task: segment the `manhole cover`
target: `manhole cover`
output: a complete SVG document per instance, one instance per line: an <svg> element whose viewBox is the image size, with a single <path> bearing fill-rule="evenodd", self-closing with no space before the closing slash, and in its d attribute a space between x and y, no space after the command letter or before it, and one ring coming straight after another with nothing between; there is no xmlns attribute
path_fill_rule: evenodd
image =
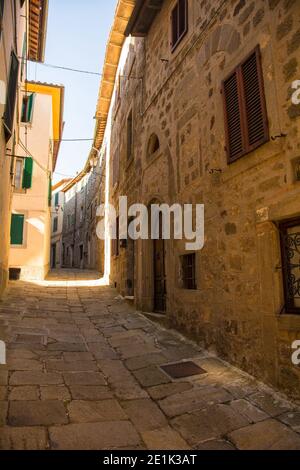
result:
<svg viewBox="0 0 300 470"><path fill-rule="evenodd" d="M197 365L193 362L189 361L185 362L182 362L168 365L160 366L169 376L175 379L178 378L183 378L207 373L207 371L206 371Z"/></svg>

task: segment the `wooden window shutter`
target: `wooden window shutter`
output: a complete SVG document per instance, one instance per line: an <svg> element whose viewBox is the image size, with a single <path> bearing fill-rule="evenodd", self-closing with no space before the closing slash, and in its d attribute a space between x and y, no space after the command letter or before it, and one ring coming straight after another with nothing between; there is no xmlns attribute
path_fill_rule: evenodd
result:
<svg viewBox="0 0 300 470"><path fill-rule="evenodd" d="M239 97L239 88L238 73L234 72L223 84L223 92L225 112L225 124L228 156L230 161L234 160L243 155L244 149L243 135L240 100Z"/></svg>
<svg viewBox="0 0 300 470"><path fill-rule="evenodd" d="M257 48L244 63L241 68L241 72L243 87L245 108L246 126L247 151L250 151L269 140L268 124L264 92L263 77L261 63L260 51L258 47Z"/></svg>
<svg viewBox="0 0 300 470"><path fill-rule="evenodd" d="M0 0L0 38L1 40L2 27L4 12L4 0Z"/></svg>
<svg viewBox="0 0 300 470"><path fill-rule="evenodd" d="M33 160L31 157L27 157L25 160L24 168L23 173L22 189L30 189L32 186L33 165Z"/></svg>
<svg viewBox="0 0 300 470"><path fill-rule="evenodd" d="M235 70L222 84L225 116L225 123L226 143L229 164L257 148L269 140L269 133L266 107L260 53L258 46Z"/></svg>
<svg viewBox="0 0 300 470"><path fill-rule="evenodd" d="M12 215L11 224L11 245L21 245L23 244L23 240L24 220L24 215L14 214Z"/></svg>
<svg viewBox="0 0 300 470"><path fill-rule="evenodd" d="M48 206L51 207L52 197L52 181L51 177L49 177L48 190Z"/></svg>
<svg viewBox="0 0 300 470"><path fill-rule="evenodd" d="M19 61L15 53L12 51L11 58L11 62L9 79L8 83L6 105L3 120L5 132L6 141L8 141L12 135L14 119L17 90L18 80L19 65Z"/></svg>

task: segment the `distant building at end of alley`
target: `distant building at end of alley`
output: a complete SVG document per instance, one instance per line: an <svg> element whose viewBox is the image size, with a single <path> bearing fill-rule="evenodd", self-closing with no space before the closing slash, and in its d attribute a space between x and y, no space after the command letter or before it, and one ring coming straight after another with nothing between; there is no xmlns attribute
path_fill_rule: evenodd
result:
<svg viewBox="0 0 300 470"><path fill-rule="evenodd" d="M71 179L64 179L55 184L52 188L51 218L51 240L50 263L50 267L53 269L57 269L63 267L63 246L62 241L63 221L63 217L65 201L65 196L64 189Z"/></svg>

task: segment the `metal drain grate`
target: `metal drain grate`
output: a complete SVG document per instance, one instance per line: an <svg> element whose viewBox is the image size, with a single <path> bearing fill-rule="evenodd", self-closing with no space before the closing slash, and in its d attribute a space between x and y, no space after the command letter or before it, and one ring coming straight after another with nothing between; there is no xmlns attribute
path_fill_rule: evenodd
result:
<svg viewBox="0 0 300 470"><path fill-rule="evenodd" d="M191 361L186 361L188 362L183 362L167 365L160 366L162 370L168 374L171 377L175 379L179 378L183 378L197 375L201 375L207 373L207 371L206 371Z"/></svg>

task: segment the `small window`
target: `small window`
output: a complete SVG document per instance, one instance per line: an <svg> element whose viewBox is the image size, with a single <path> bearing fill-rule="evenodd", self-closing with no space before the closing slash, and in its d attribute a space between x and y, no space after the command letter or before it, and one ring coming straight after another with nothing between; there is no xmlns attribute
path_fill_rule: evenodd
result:
<svg viewBox="0 0 300 470"><path fill-rule="evenodd" d="M262 69L261 64L260 50L258 46L234 71L222 84L222 89L224 102L226 143L229 164L230 163L254 150L269 140L269 132L264 89Z"/></svg>
<svg viewBox="0 0 300 470"><path fill-rule="evenodd" d="M133 115L131 110L130 112L127 119L127 159L128 161L132 159L133 155Z"/></svg>
<svg viewBox="0 0 300 470"><path fill-rule="evenodd" d="M11 220L11 245L19 245L19 246L23 245L23 241L24 223L24 215L14 214L13 213Z"/></svg>
<svg viewBox="0 0 300 470"><path fill-rule="evenodd" d="M55 199L54 204L56 207L59 205L59 194L58 191L55 195Z"/></svg>
<svg viewBox="0 0 300 470"><path fill-rule="evenodd" d="M172 38L171 43L172 51L174 51L185 35L188 30L188 0L178 0L175 6L172 11L171 16L171 22Z"/></svg>
<svg viewBox="0 0 300 470"><path fill-rule="evenodd" d="M160 147L160 143L157 135L156 134L152 134L149 140L148 144L147 153L147 157L150 158L158 151Z"/></svg>
<svg viewBox="0 0 300 470"><path fill-rule="evenodd" d="M11 61L7 93L6 105L3 120L6 142L9 140L12 135L14 122L15 108L16 101L18 80L19 66L19 61L15 53L12 51L11 57Z"/></svg>
<svg viewBox="0 0 300 470"><path fill-rule="evenodd" d="M80 211L80 222L84 221L83 220L84 212L84 208L85 207L81 206Z"/></svg>
<svg viewBox="0 0 300 470"><path fill-rule="evenodd" d="M112 255L117 257L118 255L119 257L119 247L120 249L119 240L119 217L117 217L116 222L116 238L114 239L112 239Z"/></svg>
<svg viewBox="0 0 300 470"><path fill-rule="evenodd" d="M284 222L279 226L280 231L282 262L282 268L285 299L285 307L286 313L300 314L300 218Z"/></svg>
<svg viewBox="0 0 300 470"><path fill-rule="evenodd" d="M182 269L182 285L184 289L193 290L197 289L196 284L196 255L197 254L194 253L190 254L184 255L181 257Z"/></svg>
<svg viewBox="0 0 300 470"><path fill-rule="evenodd" d="M53 233L56 233L58 230L58 217L55 217L53 221Z"/></svg>
<svg viewBox="0 0 300 470"><path fill-rule="evenodd" d="M21 158L17 158L15 164L14 183L14 188L17 192L18 191L22 190L22 182L23 176L24 160Z"/></svg>
<svg viewBox="0 0 300 470"><path fill-rule="evenodd" d="M32 122L33 110L34 96L36 96L32 93L33 94L27 94L29 95L23 97L22 108L21 122L24 123L30 123Z"/></svg>

